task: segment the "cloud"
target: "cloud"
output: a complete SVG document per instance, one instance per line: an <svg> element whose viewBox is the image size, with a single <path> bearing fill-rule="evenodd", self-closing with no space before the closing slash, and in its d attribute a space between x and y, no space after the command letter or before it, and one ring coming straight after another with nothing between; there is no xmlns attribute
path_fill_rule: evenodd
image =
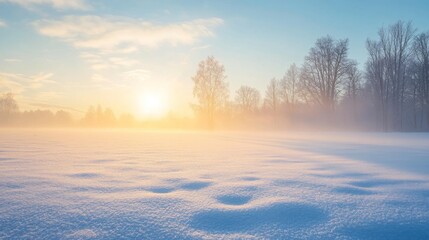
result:
<svg viewBox="0 0 429 240"><path fill-rule="evenodd" d="M18 94L19 94L28 89L38 89L42 87L46 84L55 83L51 78L54 75L51 73L39 73L35 75L29 76L22 74L10 73L4 72L0 72L0 91L12 92Z"/></svg>
<svg viewBox="0 0 429 240"><path fill-rule="evenodd" d="M129 81L136 81L140 82L144 81L148 79L150 75L150 71L145 69L135 69L133 70L127 71L122 73L121 76L124 80Z"/></svg>
<svg viewBox="0 0 429 240"><path fill-rule="evenodd" d="M3 60L4 62L13 63L21 62L21 59L11 58L7 58Z"/></svg>
<svg viewBox="0 0 429 240"><path fill-rule="evenodd" d="M48 102L54 102L63 95L61 92L55 91L38 91L38 92L34 94L34 99L37 99L37 101Z"/></svg>
<svg viewBox="0 0 429 240"><path fill-rule="evenodd" d="M53 73L40 73L30 77L28 82L31 87L34 88L39 88L48 83L56 83L51 78L53 75Z"/></svg>
<svg viewBox="0 0 429 240"><path fill-rule="evenodd" d="M125 67L130 67L134 66L138 64L138 61L136 60L131 59L122 57L114 56L103 56L99 54L88 52L81 52L80 57L86 61L90 66L93 70L98 70L114 68Z"/></svg>
<svg viewBox="0 0 429 240"><path fill-rule="evenodd" d="M98 83L102 84L103 83L109 82L109 80L102 75L97 73L95 74L93 74L91 78L91 81L98 84Z"/></svg>
<svg viewBox="0 0 429 240"><path fill-rule="evenodd" d="M83 0L0 0L0 2L16 4L29 9L33 8L34 6L43 5L51 6L52 7L59 10L71 9L84 10L89 8L89 5Z"/></svg>
<svg viewBox="0 0 429 240"><path fill-rule="evenodd" d="M15 94L19 94L23 92L24 88L24 84L20 82L22 81L23 76L19 74L15 74L7 73L0 72L0 92L11 92Z"/></svg>
<svg viewBox="0 0 429 240"><path fill-rule="evenodd" d="M60 20L40 20L33 23L38 32L43 35L60 39L79 49L95 49L103 51L130 52L135 51L141 48L155 48L164 45L176 46L181 45L191 45L197 42L204 37L209 37L214 35L213 28L223 23L223 19L217 18L197 19L192 21L162 25L140 20L125 18L107 18L96 16L67 16Z"/></svg>
<svg viewBox="0 0 429 240"><path fill-rule="evenodd" d="M16 100L21 104L23 104L24 108L29 106L28 103L34 100L41 101L48 101L53 102L60 96L59 92L48 91L47 89L49 89L51 84L56 83L52 79L53 73L43 73L43 72L33 75L28 75L16 73L0 72L0 93L8 92L12 92L16 96Z"/></svg>
<svg viewBox="0 0 429 240"><path fill-rule="evenodd" d="M193 51L197 51L207 49L211 47L211 45L204 45L202 46L197 46L192 48L191 50Z"/></svg>
<svg viewBox="0 0 429 240"><path fill-rule="evenodd" d="M4 27L8 26L7 25L4 21L0 19L0 28Z"/></svg>
<svg viewBox="0 0 429 240"><path fill-rule="evenodd" d="M145 81L149 78L150 73L137 58L139 50L158 48L164 46L178 46L187 45L192 47L200 43L201 39L208 37L214 36L214 29L223 23L223 19L217 18L197 19L190 21L176 23L162 24L128 18L89 16L66 16L59 19L46 19L33 22L34 28L42 35L58 39L74 47L79 51L79 55L82 60L86 62L93 72L90 78L91 83L98 88L119 87L127 86L127 82L131 81L140 82Z"/></svg>

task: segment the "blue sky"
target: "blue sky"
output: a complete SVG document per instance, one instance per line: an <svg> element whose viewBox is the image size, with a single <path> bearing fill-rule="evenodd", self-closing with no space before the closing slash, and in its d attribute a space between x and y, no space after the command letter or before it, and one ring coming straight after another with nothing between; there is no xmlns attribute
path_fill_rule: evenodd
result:
<svg viewBox="0 0 429 240"><path fill-rule="evenodd" d="M328 34L336 38L349 38L349 57L358 61L362 69L366 58L365 42L367 38L375 38L379 28L393 23L398 20L409 21L420 31L429 31L428 11L429 1L389 1L385 0L371 1L312 0L304 1L262 1L246 0L178 1L104 0L96 1L74 0L67 1L53 0L0 0L0 92L15 91L22 109L33 108L46 104L56 107L62 106L83 111L91 104L101 104L112 107L116 112L138 112L138 99L154 91L165 97L169 110L182 113L189 111L189 104L192 100L192 76L195 72L199 61L210 55L214 56L225 65L232 96L237 88L243 84L258 88L263 95L267 83L272 77L281 78L289 66L295 61L299 66L316 39Z"/></svg>

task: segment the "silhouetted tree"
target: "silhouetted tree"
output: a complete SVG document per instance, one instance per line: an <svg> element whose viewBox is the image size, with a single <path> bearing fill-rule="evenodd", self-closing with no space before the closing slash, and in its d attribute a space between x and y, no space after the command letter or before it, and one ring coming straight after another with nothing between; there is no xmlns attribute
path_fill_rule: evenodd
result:
<svg viewBox="0 0 429 240"><path fill-rule="evenodd" d="M96 113L95 108L91 105L88 109L83 119L84 124L92 126L96 124L97 120L97 116Z"/></svg>
<svg viewBox="0 0 429 240"><path fill-rule="evenodd" d="M367 40L367 49L369 56L366 65L366 78L369 83L370 89L373 95L375 106L376 121L376 125L378 129L387 130L388 112L388 107L387 107L390 95L389 94L389 87L390 83L387 76L387 62L383 54L381 44L378 42Z"/></svg>
<svg viewBox="0 0 429 240"><path fill-rule="evenodd" d="M44 110L38 109L36 110L30 110L22 112L21 117L21 123L26 126L52 126L55 122L55 115L49 110Z"/></svg>
<svg viewBox="0 0 429 240"><path fill-rule="evenodd" d="M19 108L17 103L14 98L14 95L11 93L6 93L1 96L0 99L0 113L5 114L15 113L19 111Z"/></svg>
<svg viewBox="0 0 429 240"><path fill-rule="evenodd" d="M341 90L340 86L345 77L350 64L348 57L348 40L335 40L329 36L317 39L315 46L311 48L309 53L306 57L301 72L300 78L302 90L306 92L305 95L310 98L309 100L322 106L326 111L333 112L337 98Z"/></svg>
<svg viewBox="0 0 429 240"><path fill-rule="evenodd" d="M394 129L401 130L403 123L403 110L405 87L405 75L407 66L409 63L408 61L411 54L411 41L416 30L412 27L411 22L406 23L399 21L392 25L387 29L382 28L379 32L380 41L387 64L387 75L391 84L391 92L392 96L391 100L392 118L392 128Z"/></svg>
<svg viewBox="0 0 429 240"><path fill-rule="evenodd" d="M83 119L83 123L86 125L93 126L104 127L108 126L109 127L116 125L117 121L117 120L113 111L109 108L103 109L102 105L98 105L96 109L92 106L90 106Z"/></svg>
<svg viewBox="0 0 429 240"><path fill-rule="evenodd" d="M15 121L19 112L19 108L17 103L14 98L14 95L11 93L4 93L0 98L0 124L7 124L12 122Z"/></svg>
<svg viewBox="0 0 429 240"><path fill-rule="evenodd" d="M237 105L242 113L247 114L256 112L258 108L260 100L260 94L258 90L254 88L247 86L242 86L236 91L236 95L235 100Z"/></svg>
<svg viewBox="0 0 429 240"><path fill-rule="evenodd" d="M267 87L265 94L264 104L267 109L271 110L274 115L276 115L280 104L280 85L279 81L274 78L272 79L271 79Z"/></svg>
<svg viewBox="0 0 429 240"><path fill-rule="evenodd" d="M345 94L344 96L345 100L349 102L351 107L350 111L353 115L353 119L356 119L357 115L357 107L358 95L362 88L361 83L361 78L362 80L361 74L357 67L357 63L355 61L351 61L349 68L347 71L345 79Z"/></svg>
<svg viewBox="0 0 429 240"><path fill-rule="evenodd" d="M213 127L215 115L223 108L224 108L227 102L229 94L228 85L225 80L226 78L224 66L217 61L214 57L210 56L205 60L200 62L196 75L192 79L194 83L193 94L198 100L198 104L194 105L194 109L197 113L202 115L207 122L209 127Z"/></svg>
<svg viewBox="0 0 429 240"><path fill-rule="evenodd" d="M296 104L299 75L299 71L295 63L289 67L289 68L285 75L280 81L280 97L282 101L282 103L289 109L287 110L292 110L293 106Z"/></svg>
<svg viewBox="0 0 429 240"><path fill-rule="evenodd" d="M426 111L426 125L429 126L429 32L418 34L415 38L413 43L414 65L414 73L415 75L413 81L413 98L415 98L414 102L416 105L420 103L421 113L421 119L423 119ZM416 112L415 117L416 119ZM417 119L414 120L417 121Z"/></svg>
<svg viewBox="0 0 429 240"><path fill-rule="evenodd" d="M403 123L403 106L405 101L406 73L407 68L410 64L410 58L412 53L411 48L411 43L415 31L410 22L406 23L399 21L387 28L381 28L378 33L379 40L375 41L367 40L367 49L369 54L369 58L367 64L367 80L372 82L374 97L376 101L376 114L381 114L381 127L385 130L391 129L396 130L402 129Z"/></svg>

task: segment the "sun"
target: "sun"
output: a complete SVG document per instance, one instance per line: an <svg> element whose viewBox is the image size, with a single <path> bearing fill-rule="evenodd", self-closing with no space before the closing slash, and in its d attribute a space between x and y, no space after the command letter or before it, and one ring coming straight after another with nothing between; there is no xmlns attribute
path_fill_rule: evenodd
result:
<svg viewBox="0 0 429 240"><path fill-rule="evenodd" d="M151 93L146 93L141 95L139 99L139 104L140 112L143 117L160 117L164 116L167 112L167 101L166 96L160 93L156 93L155 92Z"/></svg>

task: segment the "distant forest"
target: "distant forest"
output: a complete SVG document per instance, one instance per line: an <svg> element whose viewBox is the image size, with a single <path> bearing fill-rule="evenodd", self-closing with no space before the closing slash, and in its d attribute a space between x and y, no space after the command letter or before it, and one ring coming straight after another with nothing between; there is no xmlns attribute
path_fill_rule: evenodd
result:
<svg viewBox="0 0 429 240"><path fill-rule="evenodd" d="M99 107L90 107L83 118L78 120L72 118L70 113L61 110L54 113L48 110L25 111L21 113L12 93L5 93L0 99L0 124L4 126L77 126L100 127L165 127L188 128L200 127L209 128L304 129L330 129L376 131L429 131L429 32L418 32L410 22L399 21L389 26L379 29L377 39L368 39L366 43L367 60L361 68L357 62L348 56L348 39L334 39L329 36L318 38L306 56L302 65L292 64L282 77L269 80L263 96L257 89L243 84L231 97L224 66L212 56L200 62L197 72L192 78L194 85L193 94L196 101L190 105L195 113L195 118L176 118L171 115L157 121L137 121L130 113L116 117L112 110Z"/></svg>

